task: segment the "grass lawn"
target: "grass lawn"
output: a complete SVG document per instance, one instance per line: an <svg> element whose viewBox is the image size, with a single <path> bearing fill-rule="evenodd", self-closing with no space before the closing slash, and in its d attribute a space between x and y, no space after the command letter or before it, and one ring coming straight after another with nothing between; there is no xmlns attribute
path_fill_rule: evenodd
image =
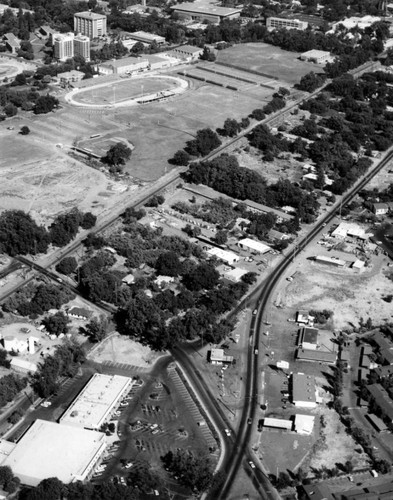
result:
<svg viewBox="0 0 393 500"><path fill-rule="evenodd" d="M301 61L298 59L299 53L285 51L277 47L264 43L249 43L237 45L222 51L218 51L217 61L234 65L242 68L260 72L292 85L298 82L302 76L312 71L322 71L321 67L314 64Z"/></svg>

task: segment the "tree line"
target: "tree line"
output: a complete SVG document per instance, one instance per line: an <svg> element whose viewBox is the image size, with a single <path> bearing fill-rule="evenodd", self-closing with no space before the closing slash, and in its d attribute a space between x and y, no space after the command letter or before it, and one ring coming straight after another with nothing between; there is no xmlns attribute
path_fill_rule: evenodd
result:
<svg viewBox="0 0 393 500"><path fill-rule="evenodd" d="M44 226L38 226L31 216L21 210L11 210L3 212L0 216L0 251L11 256L32 254L30 255L35 255L47 252L49 244L59 247L63 247L74 239L80 228L85 229L90 229L95 225L96 217L90 212L84 213L80 212L76 207L69 212L57 216L47 230Z"/></svg>

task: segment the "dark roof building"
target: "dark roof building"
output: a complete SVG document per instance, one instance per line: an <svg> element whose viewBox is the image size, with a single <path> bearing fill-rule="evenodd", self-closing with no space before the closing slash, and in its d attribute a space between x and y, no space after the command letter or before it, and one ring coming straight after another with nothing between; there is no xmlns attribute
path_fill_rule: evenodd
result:
<svg viewBox="0 0 393 500"><path fill-rule="evenodd" d="M381 366L374 369L373 372L375 372L379 378L387 378L392 376L393 374L393 366L391 365L384 365L386 366Z"/></svg>
<svg viewBox="0 0 393 500"><path fill-rule="evenodd" d="M371 338L377 345L380 353L381 355L384 359L387 364L393 365L393 343L388 340L381 332L376 332Z"/></svg>
<svg viewBox="0 0 393 500"><path fill-rule="evenodd" d="M327 485L322 483L318 483L320 484L316 484L304 485L302 487L304 493L305 493L307 500L335 500Z"/></svg>
<svg viewBox="0 0 393 500"><path fill-rule="evenodd" d="M386 416L386 417L393 422L393 401L390 397L386 390L379 384L371 384L366 386L370 394L374 399L377 405Z"/></svg>

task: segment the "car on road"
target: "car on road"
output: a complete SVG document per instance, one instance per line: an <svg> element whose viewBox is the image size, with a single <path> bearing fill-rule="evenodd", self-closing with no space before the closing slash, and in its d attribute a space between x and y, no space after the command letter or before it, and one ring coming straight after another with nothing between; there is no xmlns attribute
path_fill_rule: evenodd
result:
<svg viewBox="0 0 393 500"><path fill-rule="evenodd" d="M253 311L253 315L256 315L258 311L259 310L255 309Z"/></svg>
<svg viewBox="0 0 393 500"><path fill-rule="evenodd" d="M227 436L231 436L231 431L230 430L226 428L224 431L225 432Z"/></svg>
<svg viewBox="0 0 393 500"><path fill-rule="evenodd" d="M250 461L248 462L250 467L253 469L255 469L256 466L255 465L253 461Z"/></svg>
<svg viewBox="0 0 393 500"><path fill-rule="evenodd" d="M249 425L252 424L252 419L250 416L247 420L247 424Z"/></svg>
<svg viewBox="0 0 393 500"><path fill-rule="evenodd" d="M10 126L6 128L9 130L14 130L14 126Z"/></svg>

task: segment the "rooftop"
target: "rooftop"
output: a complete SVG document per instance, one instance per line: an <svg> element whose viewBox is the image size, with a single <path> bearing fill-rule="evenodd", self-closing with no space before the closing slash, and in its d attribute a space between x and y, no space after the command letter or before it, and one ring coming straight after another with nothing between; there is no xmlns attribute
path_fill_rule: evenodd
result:
<svg viewBox="0 0 393 500"><path fill-rule="evenodd" d="M306 402L310 403L312 402L316 403L316 394L315 377L301 373L294 373L292 376L292 380L293 402Z"/></svg>
<svg viewBox="0 0 393 500"><path fill-rule="evenodd" d="M203 7L201 6L197 6L192 3L182 3L173 6L172 9L185 12L190 12L210 14L221 16L226 16L235 14L241 12L242 8L231 8L211 6L207 6Z"/></svg>
<svg viewBox="0 0 393 500"><path fill-rule="evenodd" d="M320 349L315 350L307 349L298 349L296 355L296 359L306 361L315 361L329 363L334 363L337 358L337 353L329 351L324 351Z"/></svg>
<svg viewBox="0 0 393 500"><path fill-rule="evenodd" d="M317 328L303 327L302 330L302 336L301 341L307 343L316 344L318 340L318 330Z"/></svg>
<svg viewBox="0 0 393 500"><path fill-rule="evenodd" d="M264 424L263 422L264 427L270 427L291 430L293 426L293 424L292 420L288 420L276 418L264 418Z"/></svg>
<svg viewBox="0 0 393 500"><path fill-rule="evenodd" d="M254 240L250 238L244 238L238 242L239 246L243 245L244 246L262 253L266 253L270 250L269 246L259 241Z"/></svg>
<svg viewBox="0 0 393 500"><path fill-rule="evenodd" d="M56 477L66 484L84 477L87 468L98 454L102 453L106 445L106 437L103 433L81 429L42 420L36 420L10 452L8 456L3 460L2 465L10 466L14 474L20 478L22 483L35 487L41 480L51 477Z"/></svg>
<svg viewBox="0 0 393 500"><path fill-rule="evenodd" d="M302 57L308 57L312 58L314 57L316 58L328 56L330 55L330 52L328 51L319 50L315 49L312 49L301 54Z"/></svg>
<svg viewBox="0 0 393 500"><path fill-rule="evenodd" d="M103 14L99 14L92 12L88 11L84 11L84 12L75 13L74 17L81 17L87 19L92 19L97 20L102 19L107 17L107 16Z"/></svg>
<svg viewBox="0 0 393 500"><path fill-rule="evenodd" d="M96 373L93 376L74 401L68 408L60 419L60 423L70 425L92 429L99 429L109 415L111 411L127 389L132 386L132 378L116 375L105 375Z"/></svg>
<svg viewBox="0 0 393 500"><path fill-rule="evenodd" d="M371 384L366 386L372 397L375 399L376 404L380 407L383 412L389 419L393 421L393 400L389 396L386 390L379 384Z"/></svg>

